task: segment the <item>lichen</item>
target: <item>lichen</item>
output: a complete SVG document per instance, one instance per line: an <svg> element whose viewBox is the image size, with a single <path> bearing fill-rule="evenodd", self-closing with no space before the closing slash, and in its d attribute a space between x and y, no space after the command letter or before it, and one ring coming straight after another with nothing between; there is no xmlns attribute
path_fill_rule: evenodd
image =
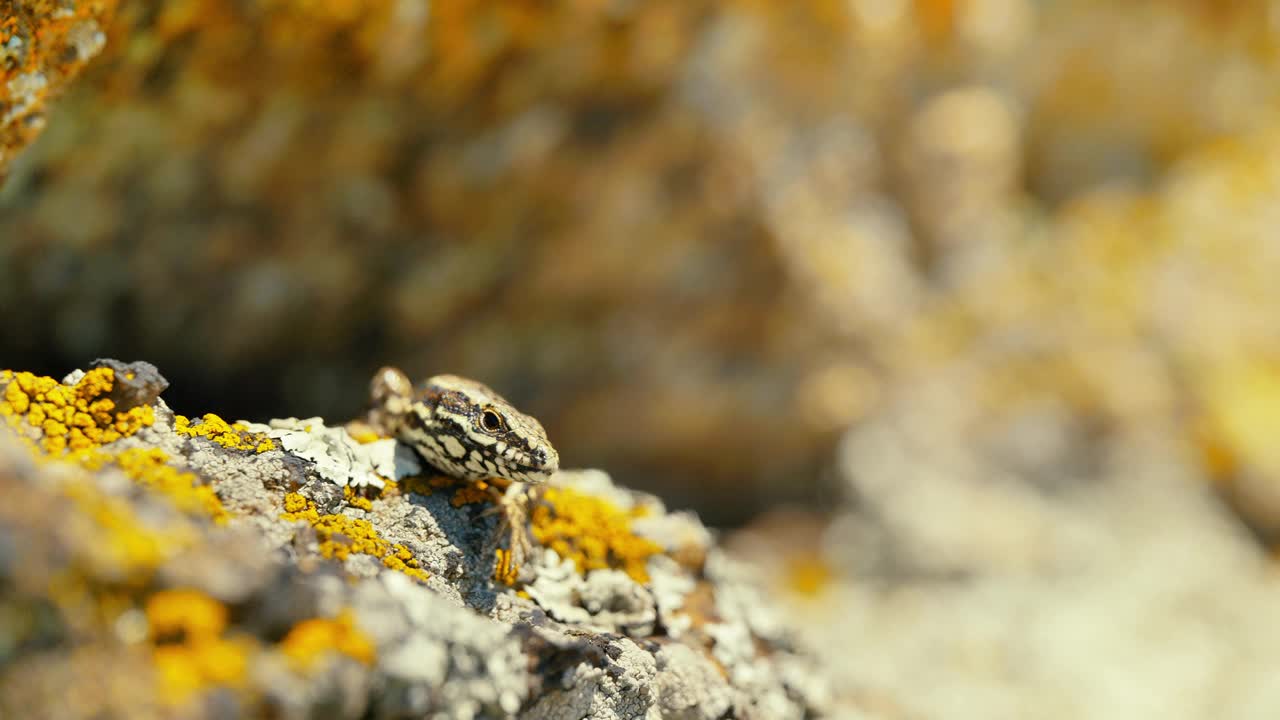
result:
<svg viewBox="0 0 1280 720"><path fill-rule="evenodd" d="M356 626L353 613L349 609L345 609L334 618L313 618L296 623L279 645L279 649L298 668L304 670L312 668L321 659L332 653L340 653L369 666L376 658L376 648L371 638Z"/></svg>
<svg viewBox="0 0 1280 720"><path fill-rule="evenodd" d="M99 556L100 564L115 568L121 580L148 577L152 571L178 551L194 542L193 528L183 526L158 528L140 518L126 499L103 494L90 482L70 482L61 489L79 512L88 517L97 527L97 541L91 551Z"/></svg>
<svg viewBox="0 0 1280 720"><path fill-rule="evenodd" d="M227 626L228 612L224 604L196 590L177 589L158 592L147 599L146 614L152 639L157 642L212 638L220 636Z"/></svg>
<svg viewBox="0 0 1280 720"><path fill-rule="evenodd" d="M146 601L146 613L153 649L153 659L160 684L161 698L176 705L211 687L220 686L234 687L243 684L250 657L256 648L256 642L244 637L224 637L228 622L228 610L221 602L195 590L176 589L157 592Z"/></svg>
<svg viewBox="0 0 1280 720"><path fill-rule="evenodd" d="M154 411L150 405L142 405L117 413L115 402L107 396L114 386L114 370L104 367L90 370L73 386L64 385L54 378L27 372L12 373L0 400L0 415L6 416L11 424L17 426L23 422L40 434L39 446L47 453L54 454L69 450L87 450L127 437L154 423Z"/></svg>
<svg viewBox="0 0 1280 720"><path fill-rule="evenodd" d="M384 566L403 573L424 583L429 579L430 574L421 569L420 563L408 548L402 544L397 543L392 546L392 551L382 558Z"/></svg>
<svg viewBox="0 0 1280 720"><path fill-rule="evenodd" d="M217 524L224 524L230 516L211 486L204 484L195 474L178 470L169 464L169 457L164 451L154 448L150 449L132 448L115 455L112 461L122 470L141 485L166 497L180 510L188 514L208 516Z"/></svg>
<svg viewBox="0 0 1280 720"><path fill-rule="evenodd" d="M607 501L571 489L551 487L547 489L542 502L535 506L531 515L532 532L535 539L564 558L572 559L580 572L608 568L621 569L638 582L648 582L646 565L649 558L662 551L661 546L649 539L635 535L630 526L636 514L623 511Z"/></svg>
<svg viewBox="0 0 1280 720"><path fill-rule="evenodd" d="M395 490L402 494L413 493L425 496L431 496L435 491L460 487L461 483L455 479L441 475L416 475L402 478L395 483Z"/></svg>
<svg viewBox="0 0 1280 720"><path fill-rule="evenodd" d="M293 492L285 495L282 519L307 522L315 529L319 542L319 553L325 557L343 561L352 554L364 554L379 558L386 567L399 571L422 582L430 576L422 570L417 560L404 545L387 542L368 520L348 517L340 514L320 514L314 503L299 493Z"/></svg>
<svg viewBox="0 0 1280 720"><path fill-rule="evenodd" d="M229 449L262 453L276 448L275 443L266 434L251 432L243 423L228 423L216 414L207 413L194 425L190 419L182 415L175 415L175 430L178 434L193 438L199 437L207 439Z"/></svg>
<svg viewBox="0 0 1280 720"><path fill-rule="evenodd" d="M814 555L789 558L786 564L785 580L787 588L799 595L813 597L820 595L831 586L834 579L831 567L822 557Z"/></svg>
<svg viewBox="0 0 1280 720"><path fill-rule="evenodd" d="M508 586L514 586L518 580L519 572L519 567L515 564L512 551L508 549L499 548L495 550L495 562L493 575L493 579L498 582Z"/></svg>
<svg viewBox="0 0 1280 720"><path fill-rule="evenodd" d="M478 480L460 484L456 489L450 501L453 507L458 508L464 505L491 502L497 497L490 489L491 485L484 481Z"/></svg>
<svg viewBox="0 0 1280 720"><path fill-rule="evenodd" d="M353 486L349 485L343 488L344 498L350 506L367 511L372 511L372 503L371 499L363 495L359 494Z"/></svg>

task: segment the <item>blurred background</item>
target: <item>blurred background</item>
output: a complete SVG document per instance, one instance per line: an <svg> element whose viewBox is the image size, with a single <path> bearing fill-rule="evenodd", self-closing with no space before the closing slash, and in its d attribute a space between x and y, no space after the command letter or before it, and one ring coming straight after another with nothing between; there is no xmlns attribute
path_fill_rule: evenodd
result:
<svg viewBox="0 0 1280 720"><path fill-rule="evenodd" d="M47 83L10 82L2 129L9 175L0 190L0 351L1 365L59 374L101 355L153 361L173 383L165 398L180 411L249 418L359 414L373 369L395 363L417 377L445 371L481 378L542 419L567 466L595 466L722 526L753 525L734 541L809 612L815 640L868 648L848 676L865 707L924 718L957 701L984 717L1065 717L1276 717L1276 633L1254 624L1278 603L1269 557L1280 528L1280 3L1269 0L950 0L663 1L185 0L67 3L64 51L41 58L0 42L9 80L38 65ZM892 693L935 672L950 663L929 699ZM1046 695L1007 695L1007 676ZM1093 671L1095 652L1116 660Z"/></svg>

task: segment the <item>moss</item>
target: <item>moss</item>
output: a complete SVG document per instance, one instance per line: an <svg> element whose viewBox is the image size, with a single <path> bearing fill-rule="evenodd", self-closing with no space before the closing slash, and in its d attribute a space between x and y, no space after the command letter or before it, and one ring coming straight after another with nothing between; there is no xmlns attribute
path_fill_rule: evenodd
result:
<svg viewBox="0 0 1280 720"><path fill-rule="evenodd" d="M13 425L24 423L40 435L39 445L46 453L55 454L69 450L89 450L134 434L139 430L154 424L154 409L147 404L117 413L114 401L107 397L114 385L114 370L110 368L97 368L86 372L75 386L63 385L56 379L27 372L11 373L0 403L0 415L7 416Z"/></svg>
<svg viewBox="0 0 1280 720"><path fill-rule="evenodd" d="M207 413L195 425L187 416L175 415L175 430L178 434L193 438L199 437L210 440L229 449L262 453L276 448L274 441L262 433L250 432L243 423L228 423L216 414Z"/></svg>
<svg viewBox="0 0 1280 720"><path fill-rule="evenodd" d="M531 515L533 537L541 544L554 550L562 557L573 559L580 572L606 568L621 569L638 582L646 582L648 578L646 566L648 558L663 551L660 545L631 531L631 523L636 514L623 511L607 501L565 488L548 488L541 503L536 506Z"/></svg>
<svg viewBox="0 0 1280 720"><path fill-rule="evenodd" d="M376 656L376 649L371 639L355 625L353 613L345 609L335 618L316 618L305 620L295 625L279 644L279 649L300 669L310 669L321 659L332 653L340 653L367 665L371 665Z"/></svg>

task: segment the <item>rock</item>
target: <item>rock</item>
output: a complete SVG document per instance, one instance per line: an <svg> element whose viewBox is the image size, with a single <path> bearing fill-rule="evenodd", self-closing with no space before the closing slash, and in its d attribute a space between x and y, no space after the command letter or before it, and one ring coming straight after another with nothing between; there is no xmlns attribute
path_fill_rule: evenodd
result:
<svg viewBox="0 0 1280 720"><path fill-rule="evenodd" d="M536 580L524 588L505 585L493 542L498 518L487 512L492 495L451 479L410 474L382 439L359 443L342 428L315 418L256 425L174 415L157 396L146 405L86 415L86 420L125 428L112 438L79 426L84 443L50 442L49 433L71 432L46 420L48 403L93 407L99 397L143 398L160 383L154 369L100 360L96 369L67 377L73 386L19 372L0 375L0 491L12 500L0 508L0 617L17 618L0 649L0 716L83 718L99 716L232 717L271 714L292 718L502 717L701 718L736 716L807 717L821 711L822 696L797 687L787 668L806 659L758 605L762 602L711 546L689 553L687 544L711 538L692 515L667 513L656 499L617 487L602 471L563 471L530 517L539 546L531 561ZM91 677L99 693L64 693L57 684L77 675ZM646 537L631 525L643 516L650 526ZM705 558L705 566L681 564L677 558Z"/></svg>

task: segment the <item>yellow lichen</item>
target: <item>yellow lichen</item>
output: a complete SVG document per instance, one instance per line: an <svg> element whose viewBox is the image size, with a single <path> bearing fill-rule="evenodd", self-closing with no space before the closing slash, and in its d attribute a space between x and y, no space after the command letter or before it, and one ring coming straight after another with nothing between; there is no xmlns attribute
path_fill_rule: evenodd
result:
<svg viewBox="0 0 1280 720"><path fill-rule="evenodd" d="M280 650L300 669L309 669L328 654L336 652L347 656L369 666L375 660L376 649L371 639L355 625L353 613L345 609L335 618L316 618L305 620L295 625L280 643Z"/></svg>
<svg viewBox="0 0 1280 720"><path fill-rule="evenodd" d="M158 592L148 598L145 612L153 641L194 640L207 639L220 636L227 626L228 612L226 606L217 600L199 591L179 589Z"/></svg>
<svg viewBox="0 0 1280 720"><path fill-rule="evenodd" d="M65 485L62 490L80 512L98 526L97 541L90 550L99 557L102 564L115 567L123 578L144 577L175 553L194 542L194 532L190 527L157 528L138 517L131 505L124 499L103 494L91 482L76 482Z"/></svg>
<svg viewBox="0 0 1280 720"><path fill-rule="evenodd" d="M813 556L804 556L789 559L786 565L786 586L798 594L808 596L817 596L830 586L832 579L832 571L830 567L821 557Z"/></svg>
<svg viewBox="0 0 1280 720"><path fill-rule="evenodd" d="M323 556L343 561L353 553L370 555L381 559L386 567L400 571L425 583L429 575L421 570L417 560L407 548L400 544L393 545L383 538L369 521L338 514L320 514L313 503L296 491L285 495L283 519L294 521L307 521L315 530L319 540L319 551Z"/></svg>
<svg viewBox="0 0 1280 720"><path fill-rule="evenodd" d="M265 434L252 432L242 423L228 423L215 413L206 413L196 425L184 415L175 415L175 430L178 434L193 438L198 437L210 440L226 448L260 453L275 449L275 443Z"/></svg>
<svg viewBox="0 0 1280 720"><path fill-rule="evenodd" d="M164 451L156 448L131 448L118 453L110 453L94 449L78 451L69 454L64 458L94 472L113 464L144 488L162 495L183 512L189 515L211 518L217 524L224 524L229 516L213 488L203 483L194 473L182 471L169 464L170 458Z"/></svg>
<svg viewBox="0 0 1280 720"><path fill-rule="evenodd" d="M366 427L362 427L350 431L350 435L357 443L366 444L374 442L383 438L378 433L371 428Z"/></svg>
<svg viewBox="0 0 1280 720"><path fill-rule="evenodd" d="M430 575L422 569L419 562L408 548L402 544L397 543L392 546L392 551L383 557L383 564L388 568L399 571L424 583L429 579Z"/></svg>
<svg viewBox="0 0 1280 720"><path fill-rule="evenodd" d="M352 486L349 485L344 487L344 499L352 506L367 511L372 511L372 503L371 499L357 493Z"/></svg>
<svg viewBox="0 0 1280 720"><path fill-rule="evenodd" d="M243 683L254 643L247 638L227 638L222 636L227 627L228 613L224 604L195 590L168 590L156 593L147 600L146 611L151 640L154 645L153 658L161 688L161 696L170 703L181 703L200 691L213 686L236 686Z"/></svg>
<svg viewBox="0 0 1280 720"><path fill-rule="evenodd" d="M312 525L320 538L319 549L323 556L344 561L351 553L372 555L381 558L389 551L390 547L368 520L352 518L338 514L321 515Z"/></svg>
<svg viewBox="0 0 1280 720"><path fill-rule="evenodd" d="M154 412L152 406L144 405L117 413L114 401L107 397L114 385L114 370L110 368L97 368L87 372L74 386L63 385L55 379L26 372L9 373L0 404L0 415L8 416L13 424L24 420L28 426L39 431L41 436L39 445L47 453L54 454L68 450L87 450L129 436L154 423Z"/></svg>
<svg viewBox="0 0 1280 720"><path fill-rule="evenodd" d="M495 550L495 563L493 577L495 581L508 586L514 586L518 579L519 567L514 564L512 551L508 549L499 548Z"/></svg>
<svg viewBox="0 0 1280 720"><path fill-rule="evenodd" d="M1280 363L1253 361L1225 365L1201 373L1203 415L1196 428L1202 456L1216 478L1228 478L1240 464L1270 477L1280 477L1280 449L1275 442L1273 432L1280 418Z"/></svg>
<svg viewBox="0 0 1280 720"><path fill-rule="evenodd" d="M284 505L285 513L281 516L287 520L306 520L313 523L319 517L314 505L298 492L289 492L284 499Z"/></svg>
<svg viewBox="0 0 1280 720"><path fill-rule="evenodd" d="M165 495L180 511L210 517L215 523L222 524L228 520L228 514L212 487L202 483L194 473L180 471L168 464L168 456L162 450L134 448L123 451L114 457L114 461L125 473L145 487Z"/></svg>
<svg viewBox="0 0 1280 720"><path fill-rule="evenodd" d="M566 488L548 488L541 503L536 506L531 514L532 534L539 543L574 561L580 572L606 568L621 569L638 582L645 582L649 579L646 567L648 558L663 551L661 546L651 540L636 535L631 528L633 514L623 511L607 501Z"/></svg>
<svg viewBox="0 0 1280 720"><path fill-rule="evenodd" d="M208 688L218 686L236 687L243 684L251 654L255 648L254 642L246 638L217 638L196 644L167 645L153 649L153 660L160 683L162 699L172 704L180 704L199 692Z"/></svg>

